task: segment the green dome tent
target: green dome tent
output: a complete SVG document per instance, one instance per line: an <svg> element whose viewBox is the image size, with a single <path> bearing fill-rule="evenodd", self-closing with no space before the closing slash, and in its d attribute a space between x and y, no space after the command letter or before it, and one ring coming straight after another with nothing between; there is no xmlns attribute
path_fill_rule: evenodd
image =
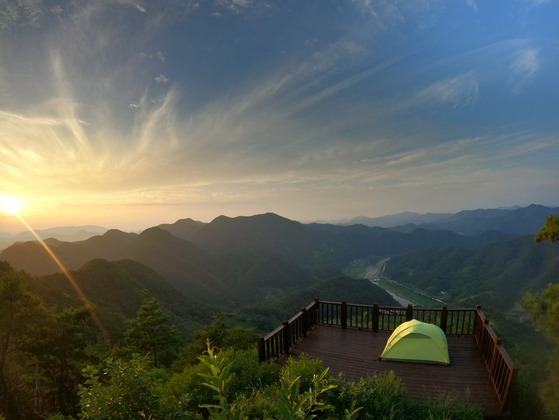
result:
<svg viewBox="0 0 559 420"><path fill-rule="evenodd" d="M450 363L447 340L445 334L440 327L432 324L421 322L417 320L412 320L403 323L396 328L389 338L382 354L379 359L410 362L431 363L449 365Z"/></svg>

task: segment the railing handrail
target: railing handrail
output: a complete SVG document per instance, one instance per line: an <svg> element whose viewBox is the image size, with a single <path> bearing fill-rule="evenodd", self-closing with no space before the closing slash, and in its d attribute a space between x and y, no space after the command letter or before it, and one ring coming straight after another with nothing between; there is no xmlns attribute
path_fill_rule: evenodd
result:
<svg viewBox="0 0 559 420"><path fill-rule="evenodd" d="M512 386L516 378L518 371L494 330L481 310L481 306L476 308L476 329L474 333L475 339L489 374L500 404L501 411L505 413L508 400Z"/></svg>
<svg viewBox="0 0 559 420"><path fill-rule="evenodd" d="M441 308L415 308L411 305L403 307L356 304L343 302L320 301L316 299L298 313L263 338L259 338L258 345L260 362L278 358L283 355L289 353L289 349L308 333L311 329L320 324L345 328L369 329L375 332L379 330L393 331L400 323L414 319L438 325L446 334L473 335L485 363L500 404L501 411L505 413L508 398L517 373L517 369L479 306L475 308L462 308L448 309L445 305Z"/></svg>

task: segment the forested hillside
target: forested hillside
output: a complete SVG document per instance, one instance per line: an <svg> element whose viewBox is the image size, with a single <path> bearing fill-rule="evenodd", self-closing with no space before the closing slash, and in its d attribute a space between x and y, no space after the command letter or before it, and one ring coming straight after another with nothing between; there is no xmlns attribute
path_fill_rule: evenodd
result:
<svg viewBox="0 0 559 420"><path fill-rule="evenodd" d="M508 311L514 304L519 302L527 291L540 291L550 283L559 281L559 255L550 243L535 244L532 235L519 238L486 246L475 250L462 248L443 248L393 257L386 266L385 275L391 279L423 290L433 296L438 296L447 301L454 302L462 302L472 305L479 304L492 306Z"/></svg>

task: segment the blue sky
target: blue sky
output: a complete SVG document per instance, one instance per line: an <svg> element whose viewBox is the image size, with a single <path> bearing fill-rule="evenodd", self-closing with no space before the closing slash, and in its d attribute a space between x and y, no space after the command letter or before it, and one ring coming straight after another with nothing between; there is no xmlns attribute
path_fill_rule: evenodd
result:
<svg viewBox="0 0 559 420"><path fill-rule="evenodd" d="M221 214L232 216L272 212L301 221L342 219L359 215L376 216L404 211L437 212L531 204L559 205L559 24L558 0L477 0L201 1L78 1L0 0L0 193L18 196L27 202L22 214L34 227L86 224L132 229L189 217L206 222ZM8 229L12 219L0 216L0 231Z"/></svg>

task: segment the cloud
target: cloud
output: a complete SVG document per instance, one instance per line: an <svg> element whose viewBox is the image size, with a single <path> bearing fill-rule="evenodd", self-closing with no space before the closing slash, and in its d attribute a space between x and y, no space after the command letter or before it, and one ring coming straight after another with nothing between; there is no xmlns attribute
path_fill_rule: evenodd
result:
<svg viewBox="0 0 559 420"><path fill-rule="evenodd" d="M168 83L169 80L165 75L161 74L153 79L159 84L164 84Z"/></svg>
<svg viewBox="0 0 559 420"><path fill-rule="evenodd" d="M473 107L479 96L479 84L474 72L469 72L455 77L446 79L436 83L432 84L416 94L410 101L410 105L448 105L455 109L463 107Z"/></svg>
<svg viewBox="0 0 559 420"><path fill-rule="evenodd" d="M34 25L38 23L42 13L40 5L40 1L34 0L20 1L0 0L0 30L13 28L16 24L29 24Z"/></svg>
<svg viewBox="0 0 559 420"><path fill-rule="evenodd" d="M466 2L472 9L476 14L478 11L478 6L476 0L466 0Z"/></svg>
<svg viewBox="0 0 559 420"><path fill-rule="evenodd" d="M375 22L379 28L385 29L393 25L404 21L404 17L398 7L397 2L386 0L351 0L364 15L368 15L374 18Z"/></svg>
<svg viewBox="0 0 559 420"><path fill-rule="evenodd" d="M513 93L520 93L524 85L534 78L538 71L540 66L539 61L539 53L538 49L532 48L525 48L513 54L510 67L511 75L509 83L513 85Z"/></svg>

